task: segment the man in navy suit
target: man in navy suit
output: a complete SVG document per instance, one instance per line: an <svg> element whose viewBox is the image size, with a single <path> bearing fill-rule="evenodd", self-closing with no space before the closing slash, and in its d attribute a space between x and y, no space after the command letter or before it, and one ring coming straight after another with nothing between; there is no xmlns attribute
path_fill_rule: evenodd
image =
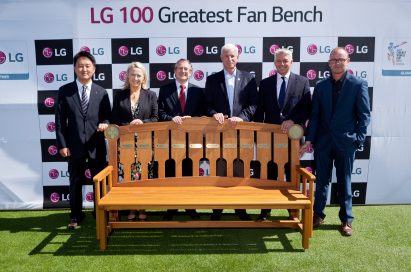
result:
<svg viewBox="0 0 411 272"><path fill-rule="evenodd" d="M304 126L309 117L311 110L311 94L308 79L304 77L291 72L291 67L293 62L291 50L286 49L277 49L274 55L274 62L277 73L274 75L264 79L260 82L258 95L259 99L257 110L254 121L275 124L280 124L282 132L286 133L293 124L299 124ZM270 210L261 210L259 220L266 220Z"/></svg>
<svg viewBox="0 0 411 272"><path fill-rule="evenodd" d="M221 125L226 117L233 127L238 123L244 121L252 121L257 107L258 97L256 80L252 74L248 72L238 70L236 67L238 60L238 48L233 44L226 44L221 49L220 57L223 64L223 70L207 77L205 89L206 112L208 116L213 116ZM241 220L251 220L245 210L235 210ZM210 220L220 220L222 210L214 210Z"/></svg>
<svg viewBox="0 0 411 272"><path fill-rule="evenodd" d="M107 128L109 122L111 111L110 103L108 95L105 89L92 82L92 77L96 68L96 62L94 57L88 52L80 52L74 56L74 69L77 79L71 83L64 85L59 89L55 115L56 131L56 137L60 155L68 159L68 166L70 186L69 192L70 198L71 219L68 228L74 230L84 217L82 210L82 185L85 181L85 177L86 165L88 165L92 176L98 173L106 164L106 149L103 131Z"/></svg>
<svg viewBox="0 0 411 272"><path fill-rule="evenodd" d="M176 80L160 88L159 92L158 105L159 117L160 121L172 121L178 124L182 124L184 119L192 117L199 117L204 115L204 93L202 88L188 82L192 74L192 65L190 61L186 59L181 59L176 62L174 69L174 72ZM199 214L194 209L186 209L187 212L191 218L196 220L200 218ZM176 212L176 210L168 210L164 216L164 220L171 220ZM183 165L183 175L189 169Z"/></svg>
<svg viewBox="0 0 411 272"><path fill-rule="evenodd" d="M370 122L370 107L367 82L348 73L347 68L350 61L347 51L343 48L337 47L330 52L329 63L332 76L317 83L313 94L312 110L305 142L300 149L300 155L304 154L313 144L315 149L314 156L316 167L316 189L315 193L313 227L319 227L324 221L325 216L324 211L327 200L328 190L331 181L333 162L336 168L337 186L337 192L340 204L339 216L341 223L340 232L345 236L351 236L353 216L352 211L352 199L351 176L356 149L361 149L366 136L367 127Z"/></svg>

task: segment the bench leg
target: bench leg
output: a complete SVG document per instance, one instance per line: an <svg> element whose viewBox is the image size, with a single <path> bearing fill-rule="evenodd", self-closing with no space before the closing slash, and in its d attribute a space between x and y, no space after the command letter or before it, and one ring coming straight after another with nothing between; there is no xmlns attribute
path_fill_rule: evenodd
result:
<svg viewBox="0 0 411 272"><path fill-rule="evenodd" d="M312 214L312 212L310 208L306 209L302 210L304 211L303 218L303 234L302 245L304 249L308 249L309 247L309 241L311 232L310 231L310 227L312 223L309 222L312 221L312 215L310 217L310 213Z"/></svg>
<svg viewBox="0 0 411 272"><path fill-rule="evenodd" d="M107 214L105 210L103 209L98 209L98 211L99 217L98 215L99 220L97 224L98 224L99 232L98 230L99 236L100 251L101 250L105 250L107 247L107 234L106 230L107 218ZM96 219L97 221L97 217L96 215Z"/></svg>
<svg viewBox="0 0 411 272"><path fill-rule="evenodd" d="M100 225L99 227L100 221L100 215L98 211L98 207L96 210L97 210L96 215L96 239L98 240L102 239L100 237L99 230L100 232Z"/></svg>

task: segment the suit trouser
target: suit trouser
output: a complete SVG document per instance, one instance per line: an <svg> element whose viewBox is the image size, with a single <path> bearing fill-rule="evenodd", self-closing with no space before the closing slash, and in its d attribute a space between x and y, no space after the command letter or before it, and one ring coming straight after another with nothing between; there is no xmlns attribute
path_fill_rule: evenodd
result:
<svg viewBox="0 0 411 272"><path fill-rule="evenodd" d="M355 151L354 146L352 149L338 150L333 143L330 147L322 148L323 149L316 148L314 155L316 167L316 185L314 205L314 213L322 218L325 218L324 210L326 205L329 186L331 182L333 163L336 169L337 185L337 192L340 206L339 215L341 222L346 222L351 224L353 220L352 209L352 200L351 177L352 170L355 157Z"/></svg>
<svg viewBox="0 0 411 272"><path fill-rule="evenodd" d="M86 179L85 172L88 166L90 170L92 177L105 167L108 164L103 160L90 159L82 158L73 158L69 157L68 162L68 166L70 186L69 190L70 198L69 202L71 211L70 217L80 219L82 216L82 206L83 202L82 189L82 185L86 183ZM94 200L94 210L96 204ZM93 193L94 191L94 183L93 185Z"/></svg>

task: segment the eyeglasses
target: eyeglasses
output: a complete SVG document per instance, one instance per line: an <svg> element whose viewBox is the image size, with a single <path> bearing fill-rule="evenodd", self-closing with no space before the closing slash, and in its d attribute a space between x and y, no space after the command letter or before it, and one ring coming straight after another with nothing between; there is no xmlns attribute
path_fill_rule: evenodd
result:
<svg viewBox="0 0 411 272"><path fill-rule="evenodd" d="M348 60L347 59L341 58L337 59L329 59L329 62L334 64L337 63L344 63Z"/></svg>

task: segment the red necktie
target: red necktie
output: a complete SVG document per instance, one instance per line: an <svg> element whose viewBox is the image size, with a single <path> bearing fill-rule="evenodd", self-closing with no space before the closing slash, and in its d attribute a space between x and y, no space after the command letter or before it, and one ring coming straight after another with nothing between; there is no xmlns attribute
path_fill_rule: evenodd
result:
<svg viewBox="0 0 411 272"><path fill-rule="evenodd" d="M182 112L184 113L185 106L186 102L184 88L185 90L185 86L184 85L180 85L179 101L181 106Z"/></svg>

